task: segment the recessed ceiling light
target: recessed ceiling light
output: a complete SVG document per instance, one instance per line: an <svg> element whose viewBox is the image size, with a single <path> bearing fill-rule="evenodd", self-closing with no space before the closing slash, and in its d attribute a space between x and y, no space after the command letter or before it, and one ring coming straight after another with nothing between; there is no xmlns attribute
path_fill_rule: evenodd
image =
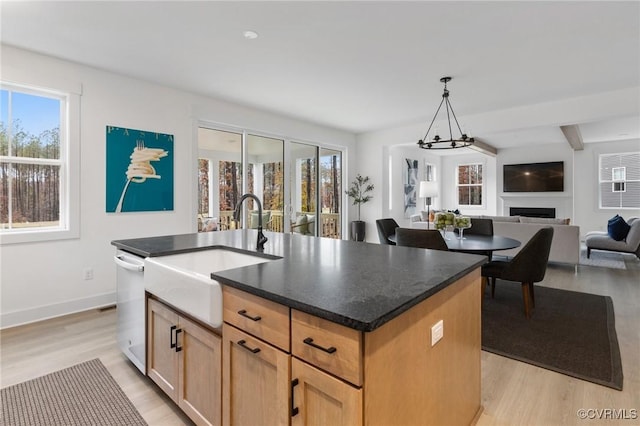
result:
<svg viewBox="0 0 640 426"><path fill-rule="evenodd" d="M258 38L258 33L257 33L254 31L248 30L243 32L243 35L245 38L250 40Z"/></svg>

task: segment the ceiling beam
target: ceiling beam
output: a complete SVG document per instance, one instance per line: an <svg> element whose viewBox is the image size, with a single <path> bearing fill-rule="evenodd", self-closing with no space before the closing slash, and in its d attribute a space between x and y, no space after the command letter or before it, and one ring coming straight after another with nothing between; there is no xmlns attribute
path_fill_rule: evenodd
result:
<svg viewBox="0 0 640 426"><path fill-rule="evenodd" d="M572 147L574 151L579 151L584 149L584 144L580 130L578 125L567 125L565 126L560 126L561 129L570 146Z"/></svg>
<svg viewBox="0 0 640 426"><path fill-rule="evenodd" d="M469 148L473 150L490 156L495 157L497 156L497 149L494 147L486 143L482 142L477 139L476 138L474 143L467 148Z"/></svg>

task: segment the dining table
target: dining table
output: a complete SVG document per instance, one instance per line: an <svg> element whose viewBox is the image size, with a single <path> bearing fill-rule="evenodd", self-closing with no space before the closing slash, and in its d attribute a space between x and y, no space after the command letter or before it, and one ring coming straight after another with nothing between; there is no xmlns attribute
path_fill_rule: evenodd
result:
<svg viewBox="0 0 640 426"><path fill-rule="evenodd" d="M513 238L497 235L492 236L467 234L461 238L457 235L453 233L447 233L445 240L449 251L487 255L491 261L493 251L507 250L519 247L521 242ZM395 243L395 235L392 235L388 238Z"/></svg>

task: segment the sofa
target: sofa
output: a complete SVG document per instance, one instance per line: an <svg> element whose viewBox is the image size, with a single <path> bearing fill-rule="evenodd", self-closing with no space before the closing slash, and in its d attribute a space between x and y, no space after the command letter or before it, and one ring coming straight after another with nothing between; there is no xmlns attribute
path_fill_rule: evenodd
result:
<svg viewBox="0 0 640 426"><path fill-rule="evenodd" d="M549 262L570 264L577 267L580 255L580 227L575 225L570 225L568 219L559 219L535 218L520 216L480 216L483 218L488 218L493 220L494 234L509 237L521 241L521 246L513 249L496 252L493 255L506 256L511 257L518 253L521 249L538 230L544 227L551 226L554 230L551 248L549 256Z"/></svg>
<svg viewBox="0 0 640 426"><path fill-rule="evenodd" d="M493 252L495 256L506 256L511 257L515 256L536 232L543 227L550 226L554 228L554 233L549 258L549 262L570 264L575 266L579 264L580 248L580 226L570 225L568 219L559 219L537 218L518 216L492 216L483 215L479 216L469 216L473 222L473 217L480 218L493 219L494 235L498 235L516 239L521 242L520 246L514 249ZM410 227L420 229L427 229L427 222L422 219L421 215L417 214L410 217ZM428 225L433 229L433 224Z"/></svg>
<svg viewBox="0 0 640 426"><path fill-rule="evenodd" d="M592 250L602 250L629 253L634 253L640 260L640 218L634 217L626 221L630 227L628 233L624 239L617 241L610 237L608 232L600 231L592 231L586 234L585 239L585 243L587 247L587 257L590 257Z"/></svg>

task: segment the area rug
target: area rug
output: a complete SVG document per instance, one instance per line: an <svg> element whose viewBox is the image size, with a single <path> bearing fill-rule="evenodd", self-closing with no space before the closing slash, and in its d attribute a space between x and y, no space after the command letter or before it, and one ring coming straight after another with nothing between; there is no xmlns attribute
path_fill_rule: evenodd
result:
<svg viewBox="0 0 640 426"><path fill-rule="evenodd" d="M497 280L494 300L487 294L483 300L482 315L482 349L486 351L521 361L573 377L616 389L622 391L623 377L621 359L615 327L613 303L611 297L556 289L539 286L535 286L535 308L530 319L525 318L520 283Z"/></svg>
<svg viewBox="0 0 640 426"><path fill-rule="evenodd" d="M148 425L98 358L35 379L1 389L0 396L2 407L0 425L25 426L58 425L102 425L106 426L121 425Z"/></svg>
<svg viewBox="0 0 640 426"><path fill-rule="evenodd" d="M580 255L579 264L587 266L602 267L616 269L626 269L626 265L622 254L613 252L593 250L591 253L590 258L587 258L586 253L586 248L581 248Z"/></svg>

